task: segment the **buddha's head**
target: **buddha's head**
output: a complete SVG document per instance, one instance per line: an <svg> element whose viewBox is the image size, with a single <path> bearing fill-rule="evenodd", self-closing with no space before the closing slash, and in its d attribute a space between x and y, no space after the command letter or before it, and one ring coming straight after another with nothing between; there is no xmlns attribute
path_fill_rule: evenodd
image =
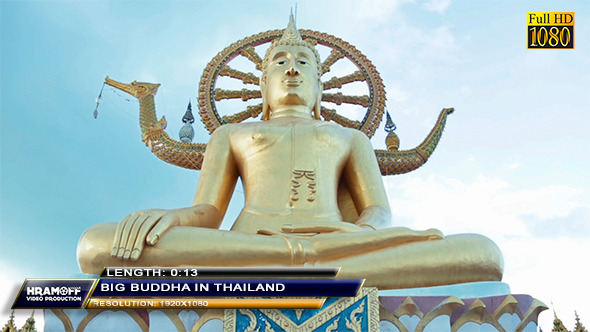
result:
<svg viewBox="0 0 590 332"><path fill-rule="evenodd" d="M292 14L289 25L280 39L274 41L267 51L262 65L263 73L260 82L263 100L263 113L262 120L268 120L272 112L295 107L313 112L313 117L319 120L322 85L320 80L321 64L318 52L311 44L303 40L295 27Z"/></svg>

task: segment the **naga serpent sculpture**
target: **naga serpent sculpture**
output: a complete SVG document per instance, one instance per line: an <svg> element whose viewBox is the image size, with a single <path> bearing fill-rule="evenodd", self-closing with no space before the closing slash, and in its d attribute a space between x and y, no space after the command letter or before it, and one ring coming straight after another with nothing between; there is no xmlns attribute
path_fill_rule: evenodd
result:
<svg viewBox="0 0 590 332"><path fill-rule="evenodd" d="M362 121L352 120L334 110L322 106L321 115L326 121L333 121L343 126L360 130L371 138L382 119L385 106L385 90L379 74L371 62L353 46L338 38L324 33L308 30L300 30L302 37L311 43L331 49L330 55L321 63L322 74L329 72L331 66L341 59L346 58L356 66L358 70L348 75L332 78L323 82L324 91L342 87L344 85L357 82L365 82L370 95L354 96L323 92L322 101L339 105L343 103L366 108L366 112ZM247 58L261 71L262 61L255 48L282 36L283 30L279 29L256 34L232 44L215 56L204 70L199 87L199 111L202 121L211 134L222 124L241 122L250 118L257 118L262 110L262 104L247 106L246 110L229 116L220 117L217 111L216 102L228 99L241 99L245 102L251 99L261 98L260 90L227 90L215 88L218 77L223 76L239 80L244 84L259 85L259 77L251 73L246 73L228 66L238 55ZM181 142L171 138L165 131L166 123L165 116L158 120L156 115L154 97L160 85L151 83L135 81L129 84L121 83L106 77L104 83L130 94L139 100L140 108L140 125L143 140L151 151L159 158L168 163L188 169L200 170L207 144ZM426 163L438 144L446 123L447 116L453 112L454 108L445 108L441 112L434 127L421 144L411 150L398 150L399 138L391 131L387 138L387 150L376 149L375 152L382 175L393 175L411 172Z"/></svg>

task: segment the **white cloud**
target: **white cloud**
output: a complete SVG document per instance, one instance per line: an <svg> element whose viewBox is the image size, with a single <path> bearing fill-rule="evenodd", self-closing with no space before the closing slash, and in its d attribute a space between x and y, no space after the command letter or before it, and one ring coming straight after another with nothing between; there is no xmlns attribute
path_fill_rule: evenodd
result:
<svg viewBox="0 0 590 332"><path fill-rule="evenodd" d="M439 228L446 233L469 232L486 230L492 232L499 227L498 222L515 224L517 215L507 215L502 212L502 208L495 197L498 192L502 192L508 186L507 182L489 179L479 179L473 183L465 183L460 180L449 178L445 179L432 176L426 179L418 178L411 178L392 188L390 183L390 191L398 192L391 202L394 215L413 220L411 226L419 229L433 227ZM519 234L524 233L524 227L512 228L511 232Z"/></svg>
<svg viewBox="0 0 590 332"><path fill-rule="evenodd" d="M587 277L589 269L588 262L583 257L584 253L590 252L590 242L587 237L583 239L537 239L531 238L515 240L503 240L496 241L504 253L505 266L504 281L510 285L512 294L529 294L546 304L550 308L539 315L539 324L545 332L551 330L554 308L567 329L573 330L575 322L574 310L578 312L582 322L587 326L590 319L590 308L583 294L590 294L590 287L587 282Z"/></svg>
<svg viewBox="0 0 590 332"><path fill-rule="evenodd" d="M413 220L411 226L421 228L437 227L448 233L478 231L497 236L523 236L532 232L531 220L544 220L548 218L564 218L579 209L589 209L587 204L578 199L583 190L566 186L551 185L532 189L514 189L507 180L481 176L469 184L459 179L431 176L427 178L413 177L401 182L386 180L394 215L406 220Z"/></svg>
<svg viewBox="0 0 590 332"><path fill-rule="evenodd" d="M359 17L367 19L371 19L380 22L386 22L389 16L393 13L399 9L403 4L413 2L412 0L371 0L367 1L363 1L358 13Z"/></svg>
<svg viewBox="0 0 590 332"><path fill-rule="evenodd" d="M451 0L429 0L424 4L424 8L430 11L433 11L443 15L446 10L447 10L451 3Z"/></svg>
<svg viewBox="0 0 590 332"><path fill-rule="evenodd" d="M519 164L521 163L517 161L509 164L506 164L505 166L507 169L514 170L518 169L523 165Z"/></svg>
<svg viewBox="0 0 590 332"><path fill-rule="evenodd" d="M468 85L464 85L460 87L460 93L464 95L470 95L472 93L472 89L471 86Z"/></svg>
<svg viewBox="0 0 590 332"><path fill-rule="evenodd" d="M579 238L590 237L590 224L589 209L586 207L580 207L573 210L566 215L543 218L534 215L528 214L521 216L527 227L532 233L535 236L541 238L554 238L575 237Z"/></svg>
<svg viewBox="0 0 590 332"><path fill-rule="evenodd" d="M574 325L573 313L576 309L583 322L590 320L590 312L580 294L589 294L590 288L587 283L588 263L585 256L590 250L590 203L581 198L587 193L582 189L568 186L548 185L525 189L513 187L508 180L481 176L470 182L458 179L433 176L425 177L416 176L404 180L387 178L385 182L389 195L395 223L417 229L439 228L446 234L474 232L487 236L494 240L502 250L505 263L504 282L510 285L512 294L529 294L551 307L552 300L560 317L570 330ZM552 326L553 313L545 310L539 318L540 326L546 329Z"/></svg>
<svg viewBox="0 0 590 332"><path fill-rule="evenodd" d="M142 68L137 76L141 78L142 79L137 79L143 82L148 82L152 83L153 82L157 83L161 81L158 78L158 76L153 70L145 68Z"/></svg>
<svg viewBox="0 0 590 332"><path fill-rule="evenodd" d="M416 30L416 33L419 37L418 41L419 41L421 45L418 55L421 60L440 61L442 58L445 61L454 60L453 52L456 50L457 46L455 37L451 30L451 26L440 26L431 31Z"/></svg>
<svg viewBox="0 0 590 332"><path fill-rule="evenodd" d="M409 98L410 94L407 90L403 89L400 83L395 83L397 84L392 84L392 86L387 89L387 95L395 102L403 102L407 100Z"/></svg>
<svg viewBox="0 0 590 332"><path fill-rule="evenodd" d="M378 31L379 38L369 37L374 39L372 46L377 50L373 52L382 56L373 60L384 77L386 86L391 86L390 80L401 81L406 88L412 87L417 93L411 92L417 95L427 91L432 81L441 75L441 71L460 63L458 52L459 46L451 25L442 25L434 27L420 27L401 19L394 23L390 23L391 27L386 31ZM394 41L384 43L383 40Z"/></svg>

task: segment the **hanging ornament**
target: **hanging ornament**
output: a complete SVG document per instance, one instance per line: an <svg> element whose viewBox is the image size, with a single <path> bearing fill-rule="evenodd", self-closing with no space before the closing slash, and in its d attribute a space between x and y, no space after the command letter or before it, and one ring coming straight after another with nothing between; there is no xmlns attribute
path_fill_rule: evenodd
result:
<svg viewBox="0 0 590 332"><path fill-rule="evenodd" d="M93 113L93 117L96 119L97 119L98 113L98 108L102 100L102 95L104 88L105 83L103 81L103 84L100 91L99 95L96 99L96 106Z"/></svg>

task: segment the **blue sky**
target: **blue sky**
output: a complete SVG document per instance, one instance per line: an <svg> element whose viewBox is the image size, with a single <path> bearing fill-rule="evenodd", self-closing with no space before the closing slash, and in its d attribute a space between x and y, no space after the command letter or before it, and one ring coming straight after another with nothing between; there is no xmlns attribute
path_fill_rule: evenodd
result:
<svg viewBox="0 0 590 332"><path fill-rule="evenodd" d="M426 136L442 107L455 107L440 144L429 163L413 173L384 179L396 224L419 229L437 227L447 234L470 232L482 233L497 242L505 254L505 279L514 293L526 293L554 306L568 327L573 325L574 308L588 326L590 311L578 294L590 291L582 274L587 273L590 232L590 160L588 156L590 105L589 3L582 1L374 1L298 1L297 27L330 33L358 47L379 70L387 90L387 106L398 127L402 150L414 147ZM208 62L228 44L256 33L285 27L293 1L142 2L138 1L1 1L0 6L1 41L0 112L0 276L3 282L1 317L7 317L12 294L25 277L68 277L78 272L75 254L76 242L84 230L97 223L117 221L130 212L148 208L176 208L190 205L200 173L168 165L153 156L140 140L137 101L106 87L96 121L91 115L105 75L125 83L135 80L162 83L156 99L158 116L166 115L170 135L176 138L188 100L195 102L200 75ZM526 11L558 11L575 12L575 50L526 50ZM239 189L224 224L227 228L237 214L241 200ZM195 142L207 142L208 135L197 119ZM382 129L372 140L375 148L384 148ZM548 311L541 315L542 326L548 329L553 315Z"/></svg>

